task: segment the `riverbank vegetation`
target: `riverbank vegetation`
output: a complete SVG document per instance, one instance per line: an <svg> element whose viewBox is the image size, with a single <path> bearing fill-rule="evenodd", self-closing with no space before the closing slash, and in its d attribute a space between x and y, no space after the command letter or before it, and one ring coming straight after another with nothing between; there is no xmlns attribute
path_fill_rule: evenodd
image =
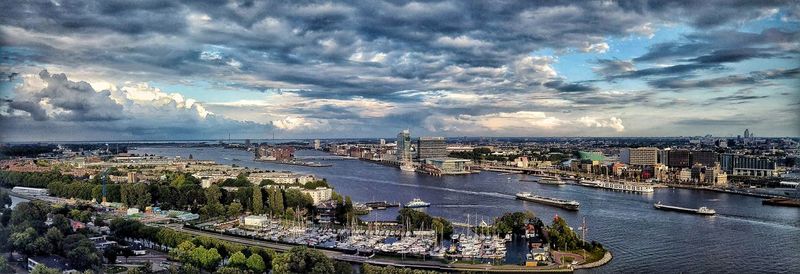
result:
<svg viewBox="0 0 800 274"><path fill-rule="evenodd" d="M564 219L557 216L553 219L553 223L547 228L547 238L552 248L556 250L569 252L577 254L581 254L585 252L587 256L585 263L593 262L601 259L604 255L606 251L602 244L595 241L588 242L581 240L575 231L571 229Z"/></svg>
<svg viewBox="0 0 800 274"><path fill-rule="evenodd" d="M300 188L287 188L294 185L279 185L270 180L264 180L257 186L248 181L245 172L233 179L228 179L205 189L201 187L200 180L188 173L176 172L166 172L158 180L148 183L106 183L106 201L121 203L125 206L143 209L148 206L156 206L163 210L184 210L201 215L201 219L224 218L234 218L246 212L254 214L270 214L275 217L291 219L310 214L314 208L314 200L307 194L301 189L315 189L319 187L333 188L323 179L302 184L296 183ZM80 179L54 171L45 173L0 171L0 185L10 188L16 186L47 188L50 195L63 198L73 198L87 200L102 201L103 195L102 180L97 176L92 179ZM337 221L343 223L355 216L350 196L340 196L334 192L333 196L337 203Z"/></svg>

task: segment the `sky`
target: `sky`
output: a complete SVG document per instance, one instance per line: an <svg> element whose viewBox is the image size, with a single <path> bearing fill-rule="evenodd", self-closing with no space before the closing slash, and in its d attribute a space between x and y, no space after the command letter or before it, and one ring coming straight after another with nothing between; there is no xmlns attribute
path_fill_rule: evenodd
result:
<svg viewBox="0 0 800 274"><path fill-rule="evenodd" d="M734 138L748 128L757 136L800 136L800 1L335 1L96 1L0 1L0 113L0 142L112 140L156 140L250 138L390 138L406 127L416 136L605 136L609 137L710 135Z"/></svg>

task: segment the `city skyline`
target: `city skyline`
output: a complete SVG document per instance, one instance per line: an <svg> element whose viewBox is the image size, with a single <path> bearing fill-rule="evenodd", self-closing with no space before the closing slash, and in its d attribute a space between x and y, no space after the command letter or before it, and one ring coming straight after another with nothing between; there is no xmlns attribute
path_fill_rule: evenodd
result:
<svg viewBox="0 0 800 274"><path fill-rule="evenodd" d="M710 1L668 4L653 2L505 2L495 3L455 1L281 4L243 1L214 4L197 3L44 1L0 4L7 13L0 18L0 128L0 141L177 140L263 139L366 138L391 137L408 127L413 136L515 136L519 137L580 136L618 137L701 136L735 137L747 129L758 137L800 136L800 66L800 4L793 2Z"/></svg>

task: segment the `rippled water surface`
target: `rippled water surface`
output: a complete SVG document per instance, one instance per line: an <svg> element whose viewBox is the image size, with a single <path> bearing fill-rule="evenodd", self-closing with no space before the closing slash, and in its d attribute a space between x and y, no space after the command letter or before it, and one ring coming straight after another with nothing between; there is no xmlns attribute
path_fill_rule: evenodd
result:
<svg viewBox="0 0 800 274"><path fill-rule="evenodd" d="M746 273L755 272L778 273L800 273L800 208L762 206L759 198L704 191L676 189L658 189L652 194L634 194L602 190L571 185L561 186L542 185L532 182L519 182L525 175L484 172L476 175L438 177L402 172L398 169L358 160L338 160L326 161L334 166L318 168L272 164L252 161L252 155L246 151L212 148L148 147L130 152L187 157L192 154L195 159L207 159L223 163L270 170L287 170L318 175L327 179L339 193L350 196L357 202L376 200L406 202L414 198L420 198L433 204L425 211L436 216L442 216L454 221L465 222L469 213L474 224L475 216L488 222L504 212L530 210L547 222L555 215L563 217L576 229L584 217L588 225L587 238L601 242L613 252L614 258L608 265L587 272L648 272L653 273L708 272ZM580 211L576 212L515 200L513 195L520 191L530 191L541 195L576 200L581 203ZM652 205L657 202L695 208L705 206L715 209L719 214L709 217L655 210ZM397 208L372 213L362 218L370 220L386 220L395 219ZM297 155L314 155L323 153L314 151L299 151ZM524 256L518 252L509 256Z"/></svg>

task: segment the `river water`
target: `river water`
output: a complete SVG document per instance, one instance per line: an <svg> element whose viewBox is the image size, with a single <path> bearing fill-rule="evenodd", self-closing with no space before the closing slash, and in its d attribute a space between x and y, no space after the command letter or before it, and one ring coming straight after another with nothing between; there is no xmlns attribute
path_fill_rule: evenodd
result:
<svg viewBox="0 0 800 274"><path fill-rule="evenodd" d="M404 203L414 198L420 198L433 204L425 210L431 215L444 217L457 222L466 222L469 215L472 223L482 220L488 222L506 212L531 210L548 224L555 215L565 218L572 227L577 229L584 218L587 224L586 239L599 241L612 251L614 259L605 266L579 272L606 273L631 272L666 273L707 272L720 273L798 273L800 269L800 208L762 206L760 198L697 190L673 189L657 189L653 194L635 194L603 190L572 185L554 186L518 181L526 175L485 172L473 175L436 177L399 171L399 169L359 160L339 160L323 161L334 165L330 167L308 167L273 164L253 161L251 153L239 150L205 147L142 147L129 152L188 157L191 153L195 159L213 160L222 163L269 170L284 170L315 175L326 178L339 194L351 196L355 202L384 200ZM574 212L514 199L514 193L527 191L546 196L576 200L581 203L580 211ZM694 208L705 206L715 209L718 215L710 217L655 210L652 205L658 201L668 204ZM368 220L393 220L398 209L375 210L361 219ZM523 253L509 249L510 262L524 258ZM297 155L327 155L317 151L299 151Z"/></svg>

